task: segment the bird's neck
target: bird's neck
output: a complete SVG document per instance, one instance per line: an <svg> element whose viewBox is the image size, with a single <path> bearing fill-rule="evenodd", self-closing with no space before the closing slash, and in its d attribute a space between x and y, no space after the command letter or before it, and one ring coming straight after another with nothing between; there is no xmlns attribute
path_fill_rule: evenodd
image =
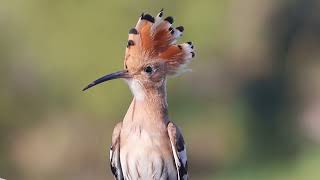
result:
<svg viewBox="0 0 320 180"><path fill-rule="evenodd" d="M165 81L161 86L153 88L146 88L138 87L129 83L130 89L132 90L134 97L128 110L124 120L125 124L131 123L146 124L165 124L169 121L168 118L168 107L167 102L166 85Z"/></svg>

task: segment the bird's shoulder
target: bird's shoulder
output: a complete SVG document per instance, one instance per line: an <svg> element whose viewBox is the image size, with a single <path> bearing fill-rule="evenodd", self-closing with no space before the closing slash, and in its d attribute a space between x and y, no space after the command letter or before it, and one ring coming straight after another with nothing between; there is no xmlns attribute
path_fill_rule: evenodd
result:
<svg viewBox="0 0 320 180"><path fill-rule="evenodd" d="M170 140L174 158L179 178L179 180L187 180L188 178L188 168L187 155L185 142L181 131L173 122L169 122L167 126L167 129Z"/></svg>
<svg viewBox="0 0 320 180"><path fill-rule="evenodd" d="M119 139L120 139L120 135L122 127L122 122L119 122L119 124L118 122L114 128L112 135L112 144L114 144L118 143Z"/></svg>
<svg viewBox="0 0 320 180"><path fill-rule="evenodd" d="M112 140L110 150L110 165L112 173L116 180L124 180L123 175L121 167L120 158L120 135L122 127L122 122L119 122L115 127L113 131L112 138Z"/></svg>

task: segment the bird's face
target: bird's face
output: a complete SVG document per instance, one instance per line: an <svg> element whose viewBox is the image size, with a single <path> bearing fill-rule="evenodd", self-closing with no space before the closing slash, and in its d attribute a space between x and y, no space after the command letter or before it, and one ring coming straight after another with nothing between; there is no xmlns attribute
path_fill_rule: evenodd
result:
<svg viewBox="0 0 320 180"><path fill-rule="evenodd" d="M94 86L107 81L115 79L124 79L129 85L132 90L132 86L140 86L140 88L145 89L157 88L161 87L164 83L166 78L166 64L161 61L157 62L156 60L155 62L151 62L139 65L130 64L130 63L125 64L125 69L123 70L108 74L96 80L91 83L86 87L82 90L86 90Z"/></svg>
<svg viewBox="0 0 320 180"><path fill-rule="evenodd" d="M123 79L126 81L137 100L143 100L147 93L153 91L151 90L156 90L165 85L166 73L166 64L160 61L161 62L156 62L148 63L137 66L133 66L129 64L125 64L125 68L124 70L108 74L96 80L90 84L86 88L82 89L85 90L103 82L115 79Z"/></svg>
<svg viewBox="0 0 320 180"><path fill-rule="evenodd" d="M125 64L125 68L129 74L129 78L126 78L126 80L129 84L130 85L130 81L134 81L138 83L146 89L153 88L157 88L163 85L166 75L166 64L162 61L144 61L147 63L140 63L137 65L134 63L130 63L130 61L126 61Z"/></svg>

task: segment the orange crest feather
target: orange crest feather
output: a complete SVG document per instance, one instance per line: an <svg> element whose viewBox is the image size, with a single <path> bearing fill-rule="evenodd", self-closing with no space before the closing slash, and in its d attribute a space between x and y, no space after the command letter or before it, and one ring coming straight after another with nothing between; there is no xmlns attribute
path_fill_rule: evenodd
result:
<svg viewBox="0 0 320 180"><path fill-rule="evenodd" d="M181 36L184 29L182 26L175 28L172 27L173 22L173 18L169 16L168 18L162 19L163 13L162 9L155 18L148 14L142 14L136 26L129 31L129 38L125 58L125 66L132 66L130 67L138 66L142 64L154 61L161 61L167 63L167 70L169 74L175 74L179 68L188 63L195 55L193 46L191 42L180 44L176 44L176 39Z"/></svg>

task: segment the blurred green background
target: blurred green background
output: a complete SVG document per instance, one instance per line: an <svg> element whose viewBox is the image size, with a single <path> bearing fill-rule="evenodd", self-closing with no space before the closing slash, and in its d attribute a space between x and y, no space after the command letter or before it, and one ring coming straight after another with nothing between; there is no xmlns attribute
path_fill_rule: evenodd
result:
<svg viewBox="0 0 320 180"><path fill-rule="evenodd" d="M196 59L189 65L194 71L168 80L168 96L170 116L182 129L188 146L190 177L197 180L316 180L320 179L320 71L320 3L316 0L287 0L280 1L238 0L157 0L90 0L1 0L0 8L0 177L10 180L53 180L112 179L108 157L112 129L117 122L122 120L131 100L131 94L126 84L120 80L96 87L85 93L80 90L89 82L102 75L122 68L128 30L134 26L143 11L156 15L161 8L165 8L165 15L175 16L175 26L182 25L186 28L181 41L194 41L197 53Z"/></svg>

